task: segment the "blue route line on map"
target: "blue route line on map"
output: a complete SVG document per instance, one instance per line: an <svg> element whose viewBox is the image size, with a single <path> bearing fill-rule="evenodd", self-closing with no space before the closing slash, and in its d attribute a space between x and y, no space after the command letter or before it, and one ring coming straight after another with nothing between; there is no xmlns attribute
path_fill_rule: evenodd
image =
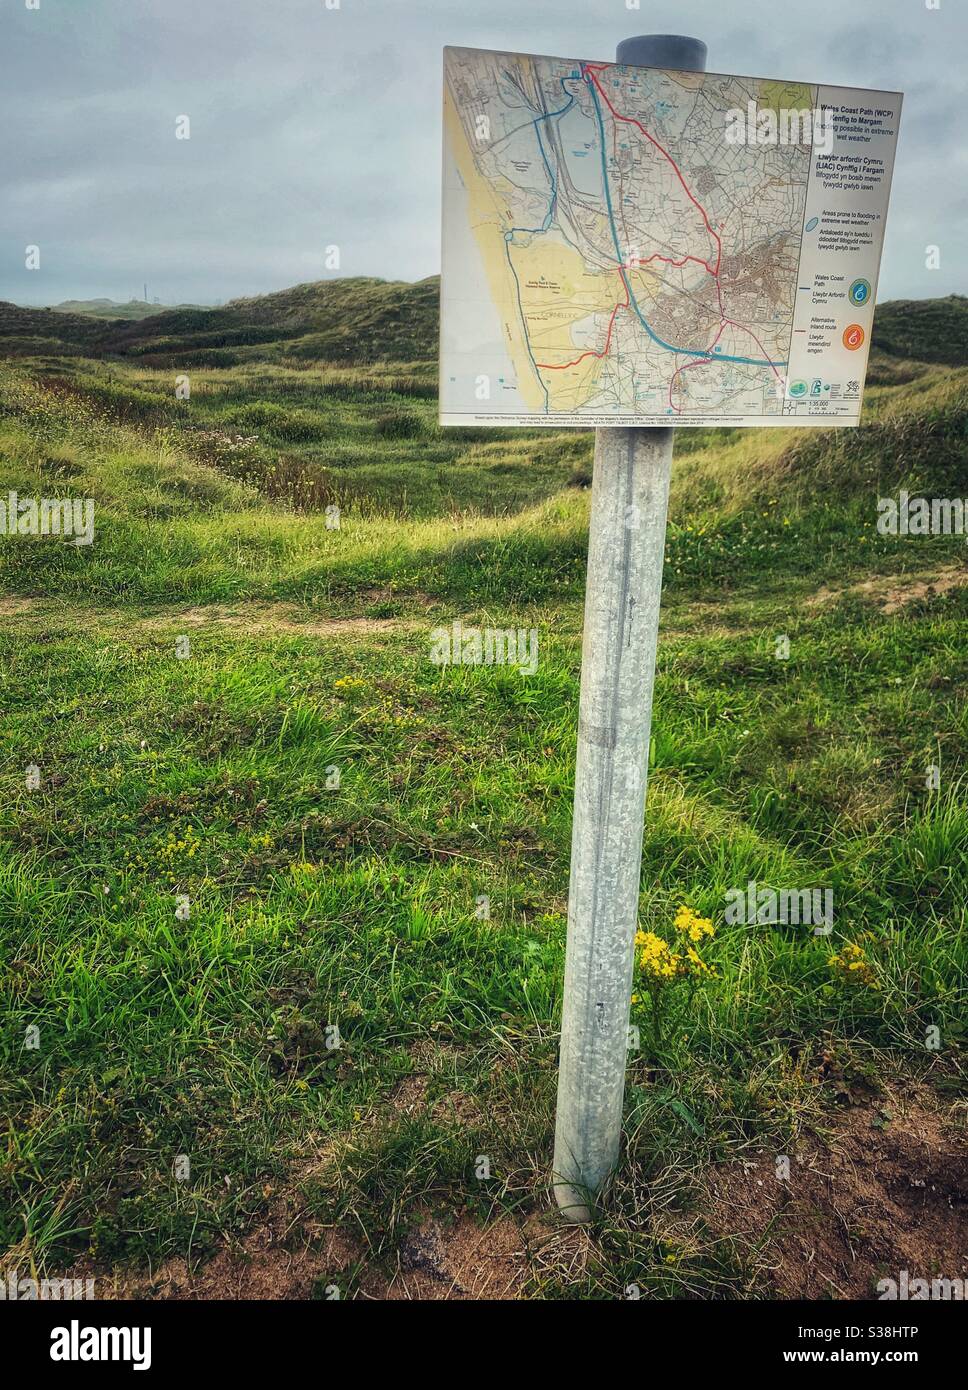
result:
<svg viewBox="0 0 968 1390"><path fill-rule="evenodd" d="M750 365L769 366L787 366L786 362L773 363L769 360L733 356L704 349L693 349L677 348L661 339L652 329L639 308L626 273L616 228L607 170L604 123L595 86L583 73L583 77L593 101L599 126L604 190L611 229L622 280L628 293L630 303L651 338L659 345L670 352L704 358L713 361L731 361Z"/></svg>
<svg viewBox="0 0 968 1390"><path fill-rule="evenodd" d="M772 362L768 359L756 359L726 354L708 349L691 349L676 347L660 338L651 327L637 302L623 262L620 242L618 237L608 175L604 120L595 87L582 66L580 80L584 82L592 99L599 128L604 195L620 274L632 308L652 340L669 352L709 361L720 361L776 368L788 365L786 361ZM541 123L562 117L574 104L576 98L570 93L567 103L555 111L542 113L529 123L534 128L540 154L551 184L551 195L548 210L540 227L511 227L504 235L506 256L515 284L519 312L524 330L525 345L545 397L545 414L550 410L549 392L533 353L524 312L519 278L510 253L515 234L544 235L553 221L558 195L558 179L546 153L540 130ZM561 78L559 83L565 92L565 80L577 80Z"/></svg>

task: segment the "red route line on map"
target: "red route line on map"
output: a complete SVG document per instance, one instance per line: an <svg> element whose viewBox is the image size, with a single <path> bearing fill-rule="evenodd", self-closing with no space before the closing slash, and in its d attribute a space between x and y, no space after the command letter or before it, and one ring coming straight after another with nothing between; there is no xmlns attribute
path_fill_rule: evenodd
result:
<svg viewBox="0 0 968 1390"><path fill-rule="evenodd" d="M561 370L575 366L589 356L599 358L606 357L609 351L615 319L620 308L629 308L629 297L628 286L626 285L626 299L617 303L613 308L609 324L608 332L605 346L601 351L589 350L583 353L572 362L560 364L535 363L540 370Z"/></svg>
<svg viewBox="0 0 968 1390"><path fill-rule="evenodd" d="M688 255L679 261L665 257L657 252L647 259L633 258L625 268L630 269L633 264L640 266L648 265L653 260L660 260L677 268L684 266L687 262L692 261L703 266L712 273L708 263L703 259Z"/></svg>
<svg viewBox="0 0 968 1390"><path fill-rule="evenodd" d="M702 265L715 280L722 318L721 326L708 351L712 352L727 325L749 334L771 367L778 379L782 379L768 353L754 333L745 325L727 318L723 309L720 275L722 256L722 241L713 228L705 210L691 192L675 160L636 118L623 115L616 110L595 74L609 69L609 64L588 64L584 65L601 96L615 119L635 125L650 142L670 163L687 196L700 213L707 229L717 244L717 258L715 268L702 258L689 255L678 261L656 253L645 260L633 258L638 267L644 266L656 259L679 269L690 261ZM571 362L560 364L535 363L539 370L563 370L577 365L588 357L603 358L609 353L615 320L619 309L629 307L629 286L623 274L626 292L625 300L616 304L612 311L605 346L601 351L588 350ZM676 369L670 382L669 405L678 413L683 413L673 404L672 395L677 376L691 367L716 361L715 357L703 356ZM620 273L631 268L631 261L628 266L622 265L618 267Z"/></svg>
<svg viewBox="0 0 968 1390"><path fill-rule="evenodd" d="M704 209L689 189L675 160L637 119L617 112L595 74L597 72L606 71L610 65L606 64L586 64L585 66L599 92L615 119L635 125L671 164L686 194L700 213L709 232L717 244L717 260L715 270L706 261L702 262L713 276L718 279L722 256L722 245L719 237L713 228Z"/></svg>
<svg viewBox="0 0 968 1390"><path fill-rule="evenodd" d="M707 352L712 353L727 325L737 328L748 333L763 353L778 379L782 381L783 379L755 334L743 325L731 320L724 319L717 334ZM696 366L709 364L716 361L715 355L698 357L676 369L670 381L669 394L669 406L678 414L684 413L674 404L672 397L673 391L677 377L682 372Z"/></svg>

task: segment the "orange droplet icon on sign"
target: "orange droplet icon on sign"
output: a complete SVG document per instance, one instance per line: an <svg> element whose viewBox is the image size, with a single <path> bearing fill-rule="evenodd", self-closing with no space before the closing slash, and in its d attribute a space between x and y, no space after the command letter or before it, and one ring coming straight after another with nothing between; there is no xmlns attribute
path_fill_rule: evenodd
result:
<svg viewBox="0 0 968 1390"><path fill-rule="evenodd" d="M860 324L850 324L845 330L843 336L843 342L845 347L849 350L853 351L859 349L863 344L865 340L865 335L864 330Z"/></svg>

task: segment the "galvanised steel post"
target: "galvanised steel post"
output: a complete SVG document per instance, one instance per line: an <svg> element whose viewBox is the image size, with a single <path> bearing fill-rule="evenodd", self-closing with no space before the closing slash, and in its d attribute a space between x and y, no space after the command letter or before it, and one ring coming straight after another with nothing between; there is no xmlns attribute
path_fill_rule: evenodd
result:
<svg viewBox="0 0 968 1390"><path fill-rule="evenodd" d="M599 428L596 435L587 572L567 940L553 1180L557 1201L568 1219L586 1222L618 1159L626 1068L635 932L637 928L645 796L673 435L672 428ZM707 46L697 39L668 35L626 39L617 48L617 63L704 72Z"/></svg>

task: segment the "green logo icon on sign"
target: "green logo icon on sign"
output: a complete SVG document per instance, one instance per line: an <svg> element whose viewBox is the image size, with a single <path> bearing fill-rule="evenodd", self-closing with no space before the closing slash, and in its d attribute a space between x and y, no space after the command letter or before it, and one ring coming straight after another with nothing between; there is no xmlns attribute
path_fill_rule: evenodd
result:
<svg viewBox="0 0 968 1390"><path fill-rule="evenodd" d="M867 303L871 293L871 285L866 279L857 279L851 286L849 292L849 299L855 305L861 306Z"/></svg>

